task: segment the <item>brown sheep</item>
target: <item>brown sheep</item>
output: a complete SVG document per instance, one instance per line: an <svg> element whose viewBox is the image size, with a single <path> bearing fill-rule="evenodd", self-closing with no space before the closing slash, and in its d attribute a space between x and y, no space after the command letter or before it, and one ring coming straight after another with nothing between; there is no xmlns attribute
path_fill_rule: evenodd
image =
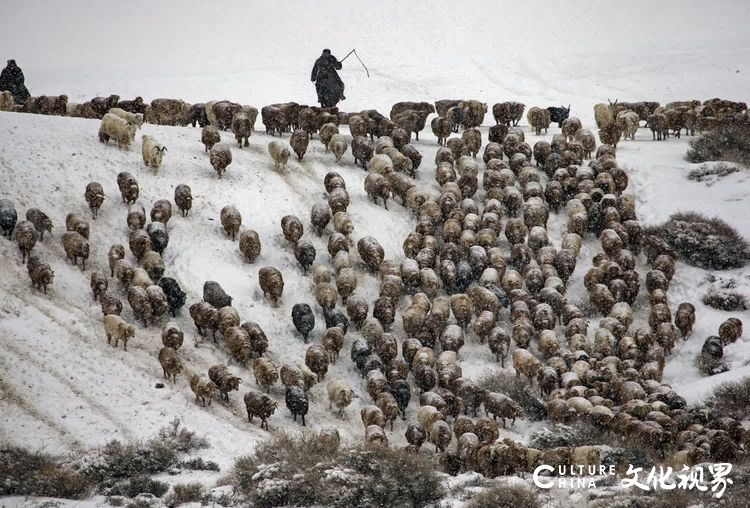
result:
<svg viewBox="0 0 750 508"><path fill-rule="evenodd" d="M131 251L137 260L140 262L144 259L146 253L153 250L151 240L147 232L141 229L131 232L129 238L129 246Z"/></svg>
<svg viewBox="0 0 750 508"><path fill-rule="evenodd" d="M387 178L377 173L369 172L366 177L364 182L365 190L368 196L377 204L378 197L382 199L384 207L387 211L387 200L391 195L391 190L389 182Z"/></svg>
<svg viewBox="0 0 750 508"><path fill-rule="evenodd" d="M381 409L375 405L366 405L361 409L360 414L361 419L365 428L372 426L377 426L384 429L386 423L386 419Z"/></svg>
<svg viewBox="0 0 750 508"><path fill-rule="evenodd" d="M101 272L96 270L91 273L90 280L90 287L92 291L94 301L100 301L101 297L106 291L108 287L108 280L106 276Z"/></svg>
<svg viewBox="0 0 750 508"><path fill-rule="evenodd" d="M281 272L277 269L273 267L262 267L258 272L258 276L259 284L264 296L270 296L274 307L277 307L283 292L284 284L283 278Z"/></svg>
<svg viewBox="0 0 750 508"><path fill-rule="evenodd" d="M141 204L135 203L129 206L128 212L126 220L129 230L133 231L144 228L146 220L145 209Z"/></svg>
<svg viewBox="0 0 750 508"><path fill-rule="evenodd" d="M163 327L161 336L164 347L169 347L177 351L182 346L184 337L182 330L178 327L176 323L170 322Z"/></svg>
<svg viewBox="0 0 750 508"><path fill-rule="evenodd" d="M75 231L67 231L62 237L63 245L67 258L72 259L74 264L77 264L78 259L82 259L82 270L85 270L85 263L89 256L89 242L81 235Z"/></svg>
<svg viewBox="0 0 750 508"><path fill-rule="evenodd" d="M321 345L315 344L308 347L305 356L305 364L310 370L316 374L319 382L323 380L328 369L328 357L325 351Z"/></svg>
<svg viewBox="0 0 750 508"><path fill-rule="evenodd" d="M214 341L216 341L216 332L218 328L218 310L210 304L206 302L199 302L192 305L189 310L191 318L194 320L194 323L201 337L205 337L205 333L210 330L212 333Z"/></svg>
<svg viewBox="0 0 750 508"><path fill-rule="evenodd" d="M51 285L54 278L54 272L48 264L40 262L38 256L29 256L27 264L27 270L33 286L44 290L45 294L47 291L47 286Z"/></svg>
<svg viewBox="0 0 750 508"><path fill-rule="evenodd" d="M261 419L261 429L265 428L268 432L268 424L267 419L271 417L278 406L278 402L274 401L267 395L251 391L250 391L245 394L244 399L249 422L251 422L256 415Z"/></svg>
<svg viewBox="0 0 750 508"><path fill-rule="evenodd" d="M248 262L252 263L261 255L261 243L257 232L253 230L245 230L240 233L239 246L240 251L245 257Z"/></svg>
<svg viewBox="0 0 750 508"><path fill-rule="evenodd" d="M222 208L220 215L221 223L227 235L231 237L232 241L234 241L240 229L242 221L242 217L237 208L232 205L227 205Z"/></svg>
<svg viewBox="0 0 750 508"><path fill-rule="evenodd" d="M192 207L192 193L191 189L188 185L184 184L180 184L175 187L174 198L175 203L182 214L183 217L186 217Z"/></svg>
<svg viewBox="0 0 750 508"><path fill-rule="evenodd" d="M335 326L326 330L321 340L321 342L328 356L329 363L335 364L340 351L343 346L345 333L342 328L338 326Z"/></svg>
<svg viewBox="0 0 750 508"><path fill-rule="evenodd" d="M737 318L731 317L722 323L719 328L719 336L724 346L735 342L743 335L743 323Z"/></svg>
<svg viewBox="0 0 750 508"><path fill-rule="evenodd" d="M190 380L190 387L196 397L196 404L200 400L204 408L206 405L206 399L208 399L208 405L211 405L212 400L217 387L213 382L199 375L193 375Z"/></svg>
<svg viewBox="0 0 750 508"><path fill-rule="evenodd" d="M90 227L88 221L80 215L76 213L71 213L66 216L66 231L75 231L82 235L88 241L90 231Z"/></svg>
<svg viewBox="0 0 750 508"><path fill-rule="evenodd" d="M383 248L375 238L370 236L368 236L360 239L357 244L358 251L361 258L365 263L371 272L377 272L385 256Z"/></svg>
<svg viewBox="0 0 750 508"><path fill-rule="evenodd" d="M155 202L151 210L150 215L152 222L163 222L166 226L171 218L172 214L172 206L170 201L165 199L160 199Z"/></svg>
<svg viewBox="0 0 750 508"><path fill-rule="evenodd" d="M128 172L120 172L117 177L117 182L123 202L129 205L135 203L139 196L139 186L134 176Z"/></svg>
<svg viewBox="0 0 750 508"><path fill-rule="evenodd" d="M158 358L163 370L164 378L168 379L172 376L172 382L176 384L176 377L183 369L182 363L175 350L168 347L163 347L159 352Z"/></svg>
<svg viewBox="0 0 750 508"><path fill-rule="evenodd" d="M16 224L15 235L15 239L22 254L22 262L25 263L37 241L38 235L36 230L30 221L21 221Z"/></svg>
<svg viewBox="0 0 750 508"><path fill-rule="evenodd" d="M270 393L270 386L278 380L279 375L276 366L269 360L265 358L260 358L255 361L255 364L253 369L256 383L266 388L266 392Z"/></svg>
<svg viewBox="0 0 750 508"><path fill-rule="evenodd" d="M216 143L210 150L210 163L221 179L226 169L232 162L232 155L230 147L223 143Z"/></svg>
<svg viewBox="0 0 750 508"><path fill-rule="evenodd" d="M211 381L215 383L220 393L223 400L228 401L229 391L238 390L242 381L239 377L232 375L224 364L218 364L209 368L208 374Z"/></svg>
<svg viewBox="0 0 750 508"><path fill-rule="evenodd" d="M307 149L309 143L309 139L308 134L305 130L301 129L296 129L292 134L290 140L290 145L292 149L298 157L298 161L302 161Z"/></svg>
<svg viewBox="0 0 750 508"><path fill-rule="evenodd" d="M27 221L31 222L40 236L39 240L43 240L45 230L51 234L53 226L51 221L45 213L36 208L30 208L26 213L26 217Z"/></svg>
<svg viewBox="0 0 750 508"><path fill-rule="evenodd" d="M296 245L304 233L304 229L300 220L295 215L285 215L281 221L281 226L284 237L292 246Z"/></svg>

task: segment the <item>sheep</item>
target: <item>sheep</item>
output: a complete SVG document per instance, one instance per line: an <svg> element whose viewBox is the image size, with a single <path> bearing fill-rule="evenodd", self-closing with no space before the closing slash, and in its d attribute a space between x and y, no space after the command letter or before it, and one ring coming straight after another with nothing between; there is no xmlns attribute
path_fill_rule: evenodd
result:
<svg viewBox="0 0 750 508"><path fill-rule="evenodd" d="M325 148L325 152L328 153L329 151L329 144L333 136L339 134L338 126L334 123L327 123L321 126L319 134L320 140Z"/></svg>
<svg viewBox="0 0 750 508"><path fill-rule="evenodd" d="M158 318L167 313L170 308L164 292L160 286L153 284L146 287L145 291L150 303L152 314L152 318Z"/></svg>
<svg viewBox="0 0 750 508"><path fill-rule="evenodd" d="M336 162L338 163L340 162L348 147L348 144L344 136L340 134L334 134L328 143L327 147L334 155Z"/></svg>
<svg viewBox="0 0 750 508"><path fill-rule="evenodd" d="M202 128L201 135L201 141L204 146L204 152L209 152L213 147L215 145L221 142L221 138L219 130L215 126L207 125Z"/></svg>
<svg viewBox="0 0 750 508"><path fill-rule="evenodd" d="M574 139L578 131L582 129L582 124L580 120L576 117L569 117L562 122L561 131L564 137L565 141L569 142ZM554 143L553 146L554 149Z"/></svg>
<svg viewBox="0 0 750 508"><path fill-rule="evenodd" d="M153 138L152 136L142 135L142 155L143 161L146 166L151 168L155 171L160 168L164 154L168 149Z"/></svg>
<svg viewBox="0 0 750 508"><path fill-rule="evenodd" d="M175 279L168 277L162 277L158 282L158 286L161 287L166 297L172 316L175 317L177 313L185 303L186 299L186 294L182 290Z"/></svg>
<svg viewBox="0 0 750 508"><path fill-rule="evenodd" d="M465 130L462 134L461 138L464 143L465 149L475 158L481 147L482 143L482 139L481 134L479 130L475 128L471 128Z"/></svg>
<svg viewBox="0 0 750 508"><path fill-rule="evenodd" d="M293 416L295 423L298 415L301 416L301 421L303 426L306 426L305 419L305 415L307 414L309 405L307 395L301 387L295 386L286 387L285 402L287 407Z"/></svg>
<svg viewBox="0 0 750 508"><path fill-rule="evenodd" d="M419 408L417 412L417 420L419 424L425 431L429 433L436 422L445 420L443 415L436 407L429 405L424 405Z"/></svg>
<svg viewBox="0 0 750 508"><path fill-rule="evenodd" d="M66 231L75 231L79 233L88 241L90 230L89 222L80 215L76 213L71 213L66 216Z"/></svg>
<svg viewBox="0 0 750 508"><path fill-rule="evenodd" d="M292 309L291 317L295 327L302 335L305 343L307 342L310 331L314 330L315 322L315 317L311 307L307 304L295 304Z"/></svg>
<svg viewBox="0 0 750 508"><path fill-rule="evenodd" d="M84 196L92 212L93 218L96 219L98 212L104 201L104 192L100 183L96 182L90 182L86 188Z"/></svg>
<svg viewBox="0 0 750 508"><path fill-rule="evenodd" d="M596 140L594 134L588 129L578 129L575 134L574 139L582 145L584 152L585 157L590 159L592 153L596 147Z"/></svg>
<svg viewBox="0 0 750 508"><path fill-rule="evenodd" d="M192 305L189 310L190 315L201 337L205 336L206 331L211 331L215 342L216 338L216 331L218 328L218 310L207 302L199 302Z"/></svg>
<svg viewBox="0 0 750 508"><path fill-rule="evenodd" d="M302 161L307 149L309 142L309 138L306 131L302 129L298 129L293 132L289 142L293 150L298 157L298 161ZM270 151L270 144L269 149Z"/></svg>
<svg viewBox="0 0 750 508"><path fill-rule="evenodd" d="M231 306L233 298L226 293L218 282L212 281L205 281L203 287L203 300L215 308L219 309L226 306Z"/></svg>
<svg viewBox="0 0 750 508"><path fill-rule="evenodd" d="M173 99L159 98L151 101L150 108L147 108L144 116L146 121L150 123L154 123L160 125L186 125L190 123L190 107L183 100Z"/></svg>
<svg viewBox="0 0 750 508"><path fill-rule="evenodd" d="M278 380L278 372L276 366L269 360L265 358L258 358L255 362L253 369L256 384L266 387L266 392L270 393L270 386Z"/></svg>
<svg viewBox="0 0 750 508"><path fill-rule="evenodd" d="M108 343L109 345L114 337L114 347L116 347L121 339L123 342L124 350L127 351L127 341L135 336L135 327L124 321L119 315L113 314L104 315L103 323Z"/></svg>
<svg viewBox="0 0 750 508"><path fill-rule="evenodd" d="M29 208L26 213L26 220L33 224L35 229L39 235L39 239L43 241L44 231L51 233L53 226L51 221L45 213L36 208Z"/></svg>
<svg viewBox="0 0 750 508"><path fill-rule="evenodd" d="M145 225L146 219L145 210L141 204L134 203L130 205L128 209L128 213L126 219L128 227L131 232L142 229Z"/></svg>
<svg viewBox="0 0 750 508"><path fill-rule="evenodd" d="M377 204L378 197L382 199L384 208L387 210L387 200L391 195L391 189L388 180L383 176L377 173L368 173L364 181L365 191L370 199Z"/></svg>
<svg viewBox="0 0 750 508"><path fill-rule="evenodd" d="M261 243L257 232L253 230L245 230L240 233L239 246L240 251L248 262L254 263L261 253Z"/></svg>
<svg viewBox="0 0 750 508"><path fill-rule="evenodd" d="M369 310L369 307L366 300L360 296L356 295L353 295L347 298L346 308L348 316L354 324L356 329L359 330L366 318Z"/></svg>
<svg viewBox="0 0 750 508"><path fill-rule="evenodd" d="M91 273L90 280L90 287L92 291L94 301L100 301L101 297L106 291L108 287L108 278L101 272L96 270Z"/></svg>
<svg viewBox="0 0 750 508"><path fill-rule="evenodd" d="M0 229L2 229L2 235L9 238L15 227L17 222L17 213L12 202L6 199L0 199Z"/></svg>
<svg viewBox="0 0 750 508"><path fill-rule="evenodd" d="M115 262L114 269L114 274L122 284L123 286L127 286L131 283L134 276L134 268L130 262L124 259L119 259Z"/></svg>
<svg viewBox="0 0 750 508"><path fill-rule="evenodd" d="M149 236L146 231L139 229L138 230L131 232L129 238L129 246L131 251L137 260L141 262L147 252L152 250L152 244Z"/></svg>
<svg viewBox="0 0 750 508"><path fill-rule="evenodd" d="M358 252L361 258L370 270L372 272L376 272L379 268L384 258L384 251L382 247L374 237L367 236L360 239L357 244Z"/></svg>
<svg viewBox="0 0 750 508"><path fill-rule="evenodd" d="M360 417L364 427L367 428L370 426L377 426L381 428L385 428L386 421L385 416L380 408L375 405L365 405L360 412Z"/></svg>
<svg viewBox="0 0 750 508"><path fill-rule="evenodd" d="M250 137L253 129L249 116L244 112L240 111L233 114L231 121L231 128L235 136L237 142L240 149L244 146L249 146L248 138ZM219 141L218 140L213 142L215 143Z"/></svg>
<svg viewBox="0 0 750 508"><path fill-rule="evenodd" d="M249 423L256 416L261 419L261 429L265 428L268 432L268 424L267 419L271 417L278 406L277 402L273 400L267 395L255 392L256 391L249 391L244 396L244 402L246 409Z"/></svg>
<svg viewBox="0 0 750 508"><path fill-rule="evenodd" d="M278 171L285 169L290 156L290 150L286 144L280 141L272 141L268 143L268 151L273 161L275 170Z"/></svg>
<svg viewBox="0 0 750 508"><path fill-rule="evenodd" d="M432 119L431 124L431 129L437 140L438 146L445 146L445 142L452 132L452 128L450 120L447 117L439 116Z"/></svg>
<svg viewBox="0 0 750 508"><path fill-rule="evenodd" d="M0 111L6 111L10 112L14 111L15 103L14 97L10 91L0 91Z"/></svg>
<svg viewBox="0 0 750 508"><path fill-rule="evenodd" d="M660 113L654 113L647 117L646 125L649 127L652 132L652 140L667 140L669 133L669 125L667 115Z"/></svg>
<svg viewBox="0 0 750 508"><path fill-rule="evenodd" d="M353 137L351 144L352 153L354 157L355 166L358 163L364 168L373 156L374 150L374 146L363 136L358 135Z"/></svg>
<svg viewBox="0 0 750 508"><path fill-rule="evenodd" d="M514 350L512 355L514 367L516 371L516 376L525 375L532 385L542 368L541 364L527 349L518 348Z"/></svg>
<svg viewBox="0 0 750 508"><path fill-rule="evenodd" d="M452 435L450 427L445 421L438 421L434 422L430 431L430 442L436 446L436 452L443 453L452 440Z"/></svg>
<svg viewBox="0 0 750 508"><path fill-rule="evenodd" d="M47 286L52 284L54 277L54 272L48 264L41 262L37 256L32 256L30 255L27 262L27 271L32 282L32 287L43 289L45 294L47 293Z"/></svg>
<svg viewBox="0 0 750 508"><path fill-rule="evenodd" d="M114 108L110 108L107 112L117 116L121 118L130 124L135 125L139 129L142 125L144 121L144 115L141 113L133 113L125 110L119 107Z"/></svg>
<svg viewBox="0 0 750 508"><path fill-rule="evenodd" d="M217 390L215 383L199 375L193 375L190 380L190 387L196 397L196 404L200 400L203 406L206 407L206 399L208 399L208 404L210 407L216 388Z"/></svg>
<svg viewBox="0 0 750 508"><path fill-rule="evenodd" d="M76 265L79 258L82 262L81 268L85 271L85 263L89 256L89 242L81 235L75 231L68 231L62 235L63 246L66 253L66 257L73 260L73 264Z"/></svg>
<svg viewBox="0 0 750 508"><path fill-rule="evenodd" d="M618 113L615 120L619 126L623 133L624 138L634 140L635 136L639 127L640 119L637 113L627 110L629 111L622 111Z"/></svg>
<svg viewBox="0 0 750 508"><path fill-rule="evenodd" d="M305 354L305 365L313 372L317 375L318 382L323 380L328 369L328 357L321 345L315 344L308 347Z"/></svg>
<svg viewBox="0 0 750 508"><path fill-rule="evenodd" d="M618 143L623 134L622 130L619 125L615 122L603 126L599 131L599 136L601 143L610 145L616 149Z"/></svg>
<svg viewBox="0 0 750 508"><path fill-rule="evenodd" d="M524 417L524 412L520 405L512 399L504 394L491 392L486 389L483 394L483 401L486 413L496 421L499 416L505 429L505 419L511 419L511 428L517 417Z"/></svg>
<svg viewBox="0 0 750 508"><path fill-rule="evenodd" d="M180 184L175 187L174 198L175 203L180 211L183 217L187 216L192 207L192 192L190 186L184 184Z"/></svg>
<svg viewBox="0 0 750 508"><path fill-rule="evenodd" d="M331 209L327 201L317 201L312 207L310 219L314 230L319 237L322 234L331 219L332 215Z"/></svg>
<svg viewBox="0 0 750 508"><path fill-rule="evenodd" d="M117 182L123 202L129 205L134 204L138 198L139 194L139 186L134 176L128 172L120 172L117 177Z"/></svg>
<svg viewBox="0 0 750 508"><path fill-rule="evenodd" d="M15 230L15 236L14 238L17 243L22 254L22 262L26 263L27 258L36 244L38 236L36 229L30 221L23 220L17 223Z"/></svg>
<svg viewBox="0 0 750 508"><path fill-rule="evenodd" d="M239 327L241 323L238 311L230 306L219 308L218 313L218 329L221 334L226 335L227 328L234 327Z"/></svg>
<svg viewBox="0 0 750 508"><path fill-rule="evenodd" d="M182 362L176 351L170 347L164 347L159 350L159 362L164 373L164 379L172 378L172 383L177 383L177 376L182 370Z"/></svg>
<svg viewBox="0 0 750 508"><path fill-rule="evenodd" d="M133 124L129 123L116 115L111 113L106 113L102 119L98 135L100 142L107 143L110 139L114 139L119 149L129 149L131 141L134 138L137 127Z"/></svg>
<svg viewBox="0 0 750 508"><path fill-rule="evenodd" d="M221 179L226 169L232 162L232 156L231 151L228 145L224 143L217 143L210 148L210 163Z"/></svg>
<svg viewBox="0 0 750 508"><path fill-rule="evenodd" d="M613 103L609 100L609 104L599 103L594 105L595 121L598 129L601 129L610 124L614 123L616 120L616 106L618 101L617 100Z"/></svg>
<svg viewBox="0 0 750 508"><path fill-rule="evenodd" d="M176 351L182 346L184 337L183 333L176 323L172 322L169 322L163 327L161 336L163 345L166 347L170 347Z"/></svg>
<svg viewBox="0 0 750 508"><path fill-rule="evenodd" d="M540 135L543 128L546 133L550 123L550 116L548 110L537 107L530 107L527 113L527 120L529 124L534 130L536 135Z"/></svg>
<svg viewBox="0 0 750 508"><path fill-rule="evenodd" d="M695 308L692 304L685 302L679 304L678 308L675 314L674 321L675 325L680 331L683 336L686 340L688 336L692 331L695 321Z"/></svg>
<svg viewBox="0 0 750 508"><path fill-rule="evenodd" d="M743 323L737 318L732 317L723 322L719 327L719 336L723 345L727 345L732 344L738 340L743 334Z"/></svg>
<svg viewBox="0 0 750 508"><path fill-rule="evenodd" d="M248 332L244 328L237 326L230 326L223 331L227 348L238 362L244 366L253 355L252 346Z"/></svg>
<svg viewBox="0 0 750 508"><path fill-rule="evenodd" d="M220 213L220 217L221 223L227 235L234 241L240 229L242 221L242 216L235 206L231 205L228 205L223 207Z"/></svg>
<svg viewBox="0 0 750 508"><path fill-rule="evenodd" d="M304 228L299 218L293 215L287 215L281 218L281 226L284 237L288 242L294 246L304 234Z"/></svg>
<svg viewBox="0 0 750 508"><path fill-rule="evenodd" d="M335 379L331 379L327 384L327 391L330 410L335 405L340 415L342 414L344 409L350 405L354 394L346 381L342 379L337 378Z"/></svg>
<svg viewBox="0 0 750 508"><path fill-rule="evenodd" d="M239 390L239 384L243 382L239 377L232 375L224 364L220 364L211 366L208 372L209 378L217 387L223 400L228 401L229 399L229 391Z"/></svg>
<svg viewBox="0 0 750 508"><path fill-rule="evenodd" d="M277 269L273 267L261 267L258 272L258 276L259 284L264 296L270 296L274 307L278 307L278 304L283 292L284 284L283 278L281 272Z"/></svg>

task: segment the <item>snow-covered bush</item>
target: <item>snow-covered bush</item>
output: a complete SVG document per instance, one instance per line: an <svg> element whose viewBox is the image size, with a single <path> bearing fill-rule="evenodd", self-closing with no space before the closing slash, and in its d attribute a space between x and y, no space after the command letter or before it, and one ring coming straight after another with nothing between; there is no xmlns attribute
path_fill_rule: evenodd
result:
<svg viewBox="0 0 750 508"><path fill-rule="evenodd" d="M730 381L722 383L715 387L713 393L706 398L705 403L713 409L714 414L717 418L722 417L730 417L741 420L750 416L750 377L746 377L736 381Z"/></svg>
<svg viewBox="0 0 750 508"><path fill-rule="evenodd" d="M746 165L750 164L750 126L744 125L735 125L731 126L722 126L705 132L698 138L691 141L687 156L688 160L695 163L720 160L735 162Z"/></svg>
<svg viewBox="0 0 750 508"><path fill-rule="evenodd" d="M242 457L237 460L229 479L239 494L253 507L304 506L350 507L355 506L424 506L440 498L442 492L437 473L425 457L395 449L372 449L356 448L332 452L321 444L315 434L297 438L281 434L258 446L253 455Z"/></svg>
<svg viewBox="0 0 750 508"><path fill-rule="evenodd" d="M0 497L9 496L37 496L79 499L86 497L90 494L93 483L91 478L62 463L62 459L45 453L12 446L0 447Z"/></svg>
<svg viewBox="0 0 750 508"><path fill-rule="evenodd" d="M140 494L145 493L151 494L156 497L162 497L169 489L169 485L158 480L153 479L146 475L140 475L125 479L122 479L103 489L102 493L108 496L122 496L130 498L136 497Z"/></svg>
<svg viewBox="0 0 750 508"><path fill-rule="evenodd" d="M500 485L484 492L472 498L466 508L484 508L488 507L499 508L541 508L542 505L537 495L530 488L517 484L510 485Z"/></svg>
<svg viewBox="0 0 750 508"><path fill-rule="evenodd" d="M478 382L480 388L504 394L516 401L523 408L526 418L536 421L545 419L547 415L546 405L543 400L537 397L538 389L534 389L525 381L521 377L506 371L503 371L482 377Z"/></svg>
<svg viewBox="0 0 750 508"><path fill-rule="evenodd" d="M533 433L529 439L529 446L538 449L546 449L558 447L571 447L604 444L609 444L612 440L602 429L583 423L578 423L574 426L570 426L562 424L555 424L551 427L543 427Z"/></svg>
<svg viewBox="0 0 750 508"><path fill-rule="evenodd" d="M700 182L707 182L707 185L712 185L720 179L731 174L740 171L737 165L721 161L722 162L710 162L704 163L688 172L687 176L688 180Z"/></svg>
<svg viewBox="0 0 750 508"><path fill-rule="evenodd" d="M731 226L717 217L709 218L701 214L690 212L674 213L667 222L659 226L646 228L646 235L655 235L667 242L678 254L687 263L701 268L718 270L743 267L750 259L750 249L746 240Z"/></svg>
<svg viewBox="0 0 750 508"><path fill-rule="evenodd" d="M191 483L178 483L173 486L172 490L164 499L164 503L167 507L172 508L188 502L201 502L204 494L204 486L199 482L193 482Z"/></svg>
<svg viewBox="0 0 750 508"><path fill-rule="evenodd" d="M728 311L742 311L748 309L746 298L745 296L735 291L718 289L712 288L703 296L702 300L704 304L719 310Z"/></svg>

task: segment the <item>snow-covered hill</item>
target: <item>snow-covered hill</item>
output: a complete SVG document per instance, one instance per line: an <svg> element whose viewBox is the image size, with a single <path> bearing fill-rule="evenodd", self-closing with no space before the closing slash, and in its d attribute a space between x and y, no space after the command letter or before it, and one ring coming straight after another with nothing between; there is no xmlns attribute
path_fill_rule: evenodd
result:
<svg viewBox="0 0 750 508"><path fill-rule="evenodd" d="M345 178L352 202L349 211L355 224L353 258L358 238L370 235L381 241L388 259L401 259L401 243L416 222L395 200L387 211L368 200L363 190L364 172L353 164L350 152L339 166L315 138L303 162L292 161L285 172L275 172L265 149L270 137L255 132L247 149L232 148L234 161L221 181L217 178L200 143L199 129L146 125L142 129L169 147L162 167L156 174L142 164L139 139L128 152L98 143L98 121L0 112L0 197L13 200L21 218L33 206L50 214L56 229L33 250L55 269L55 281L47 295L32 289L15 243L0 238L0 441L58 452L83 449L115 439L134 440L149 437L177 416L212 444L202 455L225 468L269 434L247 421L241 396L254 386L252 372L233 363L222 341L199 343L186 307L200 299L204 280L217 280L232 297L243 320L257 321L269 336L269 357L282 364L302 361L305 348L289 317L294 303L314 303L311 278L302 273L281 233L280 218L291 213L301 218L322 262L329 263L325 240L310 232L309 207L324 196L323 176L333 169ZM329 2L313 7L307 2L250 3L233 0L217 6L198 1L105 3L76 0L57 6L12 0L4 3L0 24L3 54L20 62L33 95L66 93L73 102L115 92L124 97L173 97L193 101L227 98L258 106L288 100L315 102L308 72L323 46L341 57L354 46L370 68L370 80L352 57L344 63L347 100L339 106L348 112L373 107L387 113L395 101L467 97L488 101L521 100L529 106L568 104L586 127L593 127L592 104L609 99L663 101L720 96L744 101L750 86L750 41L745 24L750 8L742 1L723 2L720 9L685 1L611 3L487 2ZM190 184L195 206L187 219L175 214L169 224L170 242L164 257L168 275L176 278L188 294L188 303L176 321L187 334L181 353L189 372L205 373L210 365L225 361L245 382L227 405L216 401L208 410L196 405L185 374L160 390L154 384L164 381L156 356L161 344L159 327L138 328L127 352L106 345L99 306L92 300L88 278L92 269L108 270L107 251L113 242L127 245L126 206L120 200L115 178L120 171L131 171L140 183L142 205L148 210L157 199L172 199L176 184ZM650 132L641 128L635 140L620 143L617 160L630 176L630 191L638 195L638 217L646 224L659 223L676 210L694 210L720 216L750 238L748 170L737 172L710 186L685 179L687 139L652 142ZM696 305L698 319L691 339L678 345L668 361L664 380L695 403L717 382L750 374L750 346L743 340L725 350L731 371L707 380L691 365L703 342L728 315L702 305L708 272L679 263L670 288L670 304L688 301ZM359 408L370 402L358 373L347 357L356 334L352 331L328 377L344 377L358 394L342 419L329 412L324 384L312 388L309 428L337 426L348 443L363 439ZM91 256L85 272L66 261L60 238L68 212L89 213L82 194L90 181L101 182L107 197L98 220L91 223ZM257 230L264 247L255 264L246 263L221 228L218 211L229 203L241 210L244 228ZM460 352L465 375L474 379L498 368L487 348L472 338ZM277 266L285 277L284 295L278 309L262 298L256 275L261 266ZM586 302L582 279L600 245L588 239L567 292L572 302ZM433 176L436 144L427 127L415 145L424 155L419 184L437 189ZM298 429L284 406L282 386L277 383L270 393L281 404L269 423L271 429ZM379 290L375 278L362 270L357 292L372 300ZM714 274L737 280L740 292L750 293L750 275L746 269ZM549 224L551 240L558 243L566 220L553 214ZM522 441L535 426L521 421L506 434ZM125 301L123 316L132 322L132 312L116 279L110 285ZM397 420L390 440L402 444L405 423ZM546 136L536 137L523 125L529 144L560 131L554 124ZM313 340L318 341L325 325L318 310ZM412 419L419 400L415 392L408 414ZM748 324L750 312L732 313ZM494 122L488 113L482 133ZM400 311L394 328L400 334Z"/></svg>

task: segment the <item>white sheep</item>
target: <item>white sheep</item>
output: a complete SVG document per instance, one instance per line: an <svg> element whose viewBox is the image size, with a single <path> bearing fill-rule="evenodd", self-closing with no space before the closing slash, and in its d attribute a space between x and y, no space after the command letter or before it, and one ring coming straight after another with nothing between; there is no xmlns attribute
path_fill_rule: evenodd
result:
<svg viewBox="0 0 750 508"><path fill-rule="evenodd" d="M119 341L122 340L124 344L124 350L127 350L127 343L128 339L133 337L135 333L135 327L124 321L119 315L113 314L104 315L104 328L109 344L114 337L114 347L117 347Z"/></svg>
<svg viewBox="0 0 750 508"><path fill-rule="evenodd" d="M329 401L329 410L334 404L338 410L341 415L342 410L351 403L354 393L351 389L346 381L337 377L336 379L331 379L327 384L327 389Z"/></svg>
<svg viewBox="0 0 750 508"><path fill-rule="evenodd" d="M114 114L106 113L102 119L98 135L101 143L108 143L110 138L114 140L119 148L129 149L131 141L135 137L136 126L131 124Z"/></svg>
<svg viewBox="0 0 750 508"><path fill-rule="evenodd" d="M625 110L620 112L617 116L616 121L622 130L624 138L634 140L635 135L639 127L639 123L640 119L637 113L629 110Z"/></svg>
<svg viewBox="0 0 750 508"><path fill-rule="evenodd" d="M280 141L275 140L268 143L268 151L274 162L275 168L277 171L285 168L290 156L291 151L287 145Z"/></svg>
<svg viewBox="0 0 750 508"><path fill-rule="evenodd" d="M147 135L142 135L142 153L144 164L155 170L158 170L161 164L164 153L167 149L152 137Z"/></svg>
<svg viewBox="0 0 750 508"><path fill-rule="evenodd" d="M139 113L131 113L124 110L120 108L110 108L109 112L123 119L127 122L134 125L139 128L143 125L144 119L143 114Z"/></svg>
<svg viewBox="0 0 750 508"><path fill-rule="evenodd" d="M341 160L348 147L348 144L345 137L341 134L334 134L331 138L328 144L328 149L334 154L337 164Z"/></svg>

